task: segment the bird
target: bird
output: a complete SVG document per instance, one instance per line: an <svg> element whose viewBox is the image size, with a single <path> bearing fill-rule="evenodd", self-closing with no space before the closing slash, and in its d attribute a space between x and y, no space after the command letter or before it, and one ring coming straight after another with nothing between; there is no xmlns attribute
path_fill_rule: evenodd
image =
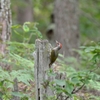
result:
<svg viewBox="0 0 100 100"><path fill-rule="evenodd" d="M54 62L55 62L58 57L59 51L62 47L62 44L60 42L56 41L57 46L55 47L51 50L50 58L49 69Z"/></svg>

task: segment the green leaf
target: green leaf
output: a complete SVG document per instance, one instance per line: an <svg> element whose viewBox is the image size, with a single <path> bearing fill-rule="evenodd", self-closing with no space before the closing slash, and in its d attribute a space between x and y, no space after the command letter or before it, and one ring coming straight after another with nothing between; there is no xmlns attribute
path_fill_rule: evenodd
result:
<svg viewBox="0 0 100 100"><path fill-rule="evenodd" d="M63 58L65 57L61 54L58 55L62 58Z"/></svg>
<svg viewBox="0 0 100 100"><path fill-rule="evenodd" d="M60 86L65 86L65 80L59 80L55 79L55 83Z"/></svg>
<svg viewBox="0 0 100 100"><path fill-rule="evenodd" d="M26 32L29 32L29 28L25 23L23 26L23 30Z"/></svg>
<svg viewBox="0 0 100 100"><path fill-rule="evenodd" d="M90 52L95 50L95 48L93 47L87 47L85 50L86 53Z"/></svg>
<svg viewBox="0 0 100 100"><path fill-rule="evenodd" d="M34 80L33 79L33 75L31 75L28 71L24 69L25 70L13 71L10 73L13 78L17 78L18 80L18 82L22 82L28 85L30 85L29 82L30 81Z"/></svg>
<svg viewBox="0 0 100 100"><path fill-rule="evenodd" d="M10 28L15 29L20 28L22 26L20 25L14 25Z"/></svg>
<svg viewBox="0 0 100 100"><path fill-rule="evenodd" d="M24 94L19 92L12 92L12 95L15 96L20 97L24 97Z"/></svg>
<svg viewBox="0 0 100 100"><path fill-rule="evenodd" d="M67 81L66 84L66 91L70 94L71 94L74 88L74 86L70 83Z"/></svg>
<svg viewBox="0 0 100 100"><path fill-rule="evenodd" d="M71 81L74 85L81 82L79 80L78 77L74 77L76 78L72 78Z"/></svg>
<svg viewBox="0 0 100 100"><path fill-rule="evenodd" d="M30 22L26 22L23 24L32 24Z"/></svg>
<svg viewBox="0 0 100 100"><path fill-rule="evenodd" d="M26 32L29 32L29 27L28 26L24 24L23 26L23 30Z"/></svg>

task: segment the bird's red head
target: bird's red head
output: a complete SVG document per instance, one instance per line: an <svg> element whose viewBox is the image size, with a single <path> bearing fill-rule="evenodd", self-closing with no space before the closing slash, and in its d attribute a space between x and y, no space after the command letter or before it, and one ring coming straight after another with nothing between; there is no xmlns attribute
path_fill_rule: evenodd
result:
<svg viewBox="0 0 100 100"><path fill-rule="evenodd" d="M56 41L57 45L60 46L60 50L62 48L62 44L60 42Z"/></svg>

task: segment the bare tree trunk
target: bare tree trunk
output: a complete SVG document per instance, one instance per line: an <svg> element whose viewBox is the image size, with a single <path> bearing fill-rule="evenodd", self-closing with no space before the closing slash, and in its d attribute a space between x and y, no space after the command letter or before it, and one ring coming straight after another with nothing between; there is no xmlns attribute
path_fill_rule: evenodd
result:
<svg viewBox="0 0 100 100"><path fill-rule="evenodd" d="M0 55L3 55L3 57L6 53L6 43L9 39L10 40L11 26L12 22L11 17L10 2L10 0L0 0Z"/></svg>
<svg viewBox="0 0 100 100"><path fill-rule="evenodd" d="M53 94L50 88L51 87L48 87L50 79L48 78L47 74L47 70L49 70L49 62L50 64L49 57L48 56L50 47L48 41L46 40L42 41L37 39L35 44L36 46L36 51L34 52L35 64L35 75L36 89L36 100L46 100L46 97L51 96Z"/></svg>
<svg viewBox="0 0 100 100"><path fill-rule="evenodd" d="M48 73L49 69L50 70L49 68L50 58L49 56L51 55L49 55L52 48L52 47L47 40L41 40L37 39L35 43L36 50L33 54L35 62L34 70L35 70L34 72L35 76L36 92L36 100L48 100L48 98L53 97L56 95L56 99L57 98L56 100L73 100L74 99L69 99L69 97L67 96L63 94L65 93L60 93L56 94L56 90L52 90L50 87L50 83L55 81L55 79L62 80L66 80L66 74L64 73L59 72L61 71L56 71L53 69L53 65L51 68L52 68L55 75L53 76L54 75L49 76ZM55 83L54 86L56 85ZM64 88L63 86L62 88ZM67 99L65 98L67 97Z"/></svg>
<svg viewBox="0 0 100 100"><path fill-rule="evenodd" d="M12 22L11 15L10 4L10 0L1 0L0 3L0 56L5 58L6 56L7 51L6 48L7 47L6 42L10 40L11 26ZM9 65L8 65L5 63L0 62L0 66L5 69L9 69L10 68Z"/></svg>
<svg viewBox="0 0 100 100"><path fill-rule="evenodd" d="M76 56L76 54L71 50L75 48L76 49L78 48L79 44L79 23L78 18L79 20L78 13L78 0L55 0L55 10L54 8L55 12L54 10L55 18L55 39L59 41L63 44L62 52L64 56Z"/></svg>
<svg viewBox="0 0 100 100"><path fill-rule="evenodd" d="M25 7L22 6L18 7L17 18L18 23L21 24L22 24L27 21L32 22L33 20L33 11L32 4L32 0L25 0L22 2L25 2Z"/></svg>
<svg viewBox="0 0 100 100"><path fill-rule="evenodd" d="M10 40L11 27L12 23L11 13L10 6L10 0L0 0L0 56L6 57L7 52L6 47L7 47L6 42ZM8 69L9 67L9 65L5 63L0 62L0 66L3 68ZM15 80L16 84L14 84L14 88L15 87L15 85L18 90L17 84L17 83ZM20 100L15 98L17 97L14 97L14 100ZM16 91L17 91L17 90L13 90Z"/></svg>

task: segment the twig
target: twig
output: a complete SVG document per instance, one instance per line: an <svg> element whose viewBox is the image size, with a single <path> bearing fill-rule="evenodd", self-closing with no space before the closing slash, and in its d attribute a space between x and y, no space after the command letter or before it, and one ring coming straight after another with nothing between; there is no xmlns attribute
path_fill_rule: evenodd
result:
<svg viewBox="0 0 100 100"><path fill-rule="evenodd" d="M74 94L80 90L84 87L85 83L82 83L84 84L77 89L76 91L74 88L71 94ZM66 100L70 97L68 95L65 100Z"/></svg>

